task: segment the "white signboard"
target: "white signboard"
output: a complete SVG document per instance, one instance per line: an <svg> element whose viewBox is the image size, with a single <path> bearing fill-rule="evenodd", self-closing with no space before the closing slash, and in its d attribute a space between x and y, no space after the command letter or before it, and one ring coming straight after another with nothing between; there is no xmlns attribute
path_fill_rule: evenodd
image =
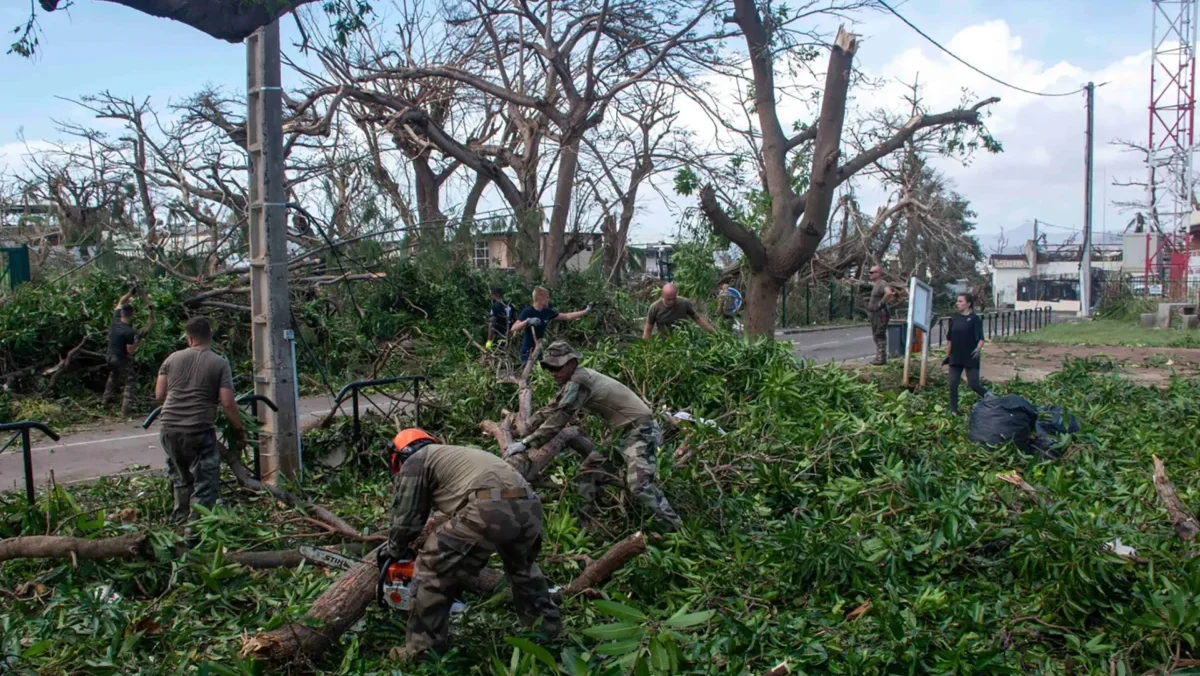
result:
<svg viewBox="0 0 1200 676"><path fill-rule="evenodd" d="M928 333L932 320L933 289L927 284L915 278L910 279L908 316L910 324Z"/></svg>

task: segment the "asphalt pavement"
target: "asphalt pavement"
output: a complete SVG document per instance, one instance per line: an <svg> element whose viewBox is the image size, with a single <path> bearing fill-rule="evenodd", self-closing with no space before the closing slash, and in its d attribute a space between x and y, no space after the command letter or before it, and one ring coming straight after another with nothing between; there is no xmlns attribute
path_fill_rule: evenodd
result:
<svg viewBox="0 0 1200 676"><path fill-rule="evenodd" d="M31 453L36 485L43 488L48 482L52 471L57 483L73 483L140 469L165 469L165 458L158 439L159 429L157 425L143 430L140 419L89 428L63 435L59 442L53 442L36 430L31 432L33 448ZM11 490L24 490L24 475L22 451L19 438L0 454L0 492ZM301 423L323 418L332 407L332 399L326 396L304 398L300 400ZM9 439L0 437L0 447ZM348 402L343 405L349 410Z"/></svg>
<svg viewBox="0 0 1200 676"><path fill-rule="evenodd" d="M776 331L777 340L789 340L795 344L795 355L820 363L859 360L874 356L874 343L868 325L854 325L850 326L816 330L804 330L800 332Z"/></svg>

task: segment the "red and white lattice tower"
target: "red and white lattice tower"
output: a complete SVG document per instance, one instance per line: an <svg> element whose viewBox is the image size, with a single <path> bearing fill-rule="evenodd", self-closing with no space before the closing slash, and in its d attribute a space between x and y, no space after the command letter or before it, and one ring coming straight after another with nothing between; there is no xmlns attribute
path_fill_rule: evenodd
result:
<svg viewBox="0 0 1200 676"><path fill-rule="evenodd" d="M1193 133L1195 106L1195 53L1197 22L1197 0L1152 0L1153 10L1152 34L1151 93L1149 112L1149 195L1151 227L1168 235L1187 231L1191 215L1191 200Z"/></svg>

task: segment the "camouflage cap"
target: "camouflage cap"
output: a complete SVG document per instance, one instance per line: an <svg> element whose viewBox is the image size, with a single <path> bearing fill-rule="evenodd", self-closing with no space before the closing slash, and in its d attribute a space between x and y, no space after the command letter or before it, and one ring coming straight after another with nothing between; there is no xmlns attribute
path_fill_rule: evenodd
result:
<svg viewBox="0 0 1200 676"><path fill-rule="evenodd" d="M557 368L565 365L573 359L578 360L581 356L567 342L559 340L552 343L545 349L541 358L541 363L544 365Z"/></svg>

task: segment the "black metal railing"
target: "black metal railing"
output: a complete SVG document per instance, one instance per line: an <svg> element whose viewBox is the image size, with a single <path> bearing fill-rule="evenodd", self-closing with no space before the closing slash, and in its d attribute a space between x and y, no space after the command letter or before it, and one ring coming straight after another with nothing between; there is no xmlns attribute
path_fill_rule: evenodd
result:
<svg viewBox="0 0 1200 676"><path fill-rule="evenodd" d="M35 503L35 491L30 430L37 429L54 441L60 441L60 436L44 423L36 421L20 421L0 424L0 432L14 431L18 433L6 444L5 448L19 435L22 441L23 467L27 499L30 504Z"/></svg>
<svg viewBox="0 0 1200 676"><path fill-rule="evenodd" d="M1052 323L1053 312L1049 306L1045 308L1018 310L1007 310L981 314L984 325L985 340L1038 330ZM931 341L936 340L936 345L941 346L947 341L951 316L941 316L936 319L935 327L931 333Z"/></svg>
<svg viewBox="0 0 1200 676"><path fill-rule="evenodd" d="M415 426L420 427L420 384L428 379L423 375L416 375L367 380L355 381L344 386L335 396L334 407L338 407L349 395L351 399L353 434L361 442L360 405L360 395L379 411L384 412L384 408L375 403L364 390L369 389L377 389L382 387L399 383L410 383L414 408L413 420ZM385 417L390 417L405 401L392 398L392 403L385 412Z"/></svg>

